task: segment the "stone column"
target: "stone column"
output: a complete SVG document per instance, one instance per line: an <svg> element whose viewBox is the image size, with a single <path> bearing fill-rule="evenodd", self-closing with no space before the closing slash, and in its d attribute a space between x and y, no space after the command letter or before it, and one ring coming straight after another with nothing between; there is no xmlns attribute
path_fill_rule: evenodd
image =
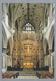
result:
<svg viewBox="0 0 56 81"><path fill-rule="evenodd" d="M7 54L3 53L2 58L2 72L6 72L7 68L6 59L6 55Z"/></svg>
<svg viewBox="0 0 56 81"><path fill-rule="evenodd" d="M44 57L43 46L42 47L43 43L41 39L39 42L40 46L39 47L39 67L43 67L44 65Z"/></svg>
<svg viewBox="0 0 56 81"><path fill-rule="evenodd" d="M50 48L49 50L50 62L49 66L51 67L51 56L52 50Z"/></svg>
<svg viewBox="0 0 56 81"><path fill-rule="evenodd" d="M24 67L22 67L23 63L23 58L22 55L23 57L22 50L21 41L22 43L21 38L22 31L21 30L20 23L18 23L18 50L19 48L18 56L20 57L18 57L21 69L22 68Z"/></svg>
<svg viewBox="0 0 56 81"><path fill-rule="evenodd" d="M52 73L53 72L52 61L52 57L51 52L52 54L52 49L49 49L49 53L50 59L49 58L50 62L49 67L49 72Z"/></svg>

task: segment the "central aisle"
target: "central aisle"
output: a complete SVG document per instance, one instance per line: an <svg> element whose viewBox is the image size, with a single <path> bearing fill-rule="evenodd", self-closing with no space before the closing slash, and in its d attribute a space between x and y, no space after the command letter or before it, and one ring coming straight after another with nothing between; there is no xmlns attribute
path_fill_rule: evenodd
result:
<svg viewBox="0 0 56 81"><path fill-rule="evenodd" d="M24 70L19 72L19 76L36 76L36 72L32 69L30 69L24 68L26 69L22 69Z"/></svg>
<svg viewBox="0 0 56 81"><path fill-rule="evenodd" d="M32 69L25 69L27 68L23 69L23 71L20 71L19 74L18 79L38 79L37 75L36 77L36 72Z"/></svg>

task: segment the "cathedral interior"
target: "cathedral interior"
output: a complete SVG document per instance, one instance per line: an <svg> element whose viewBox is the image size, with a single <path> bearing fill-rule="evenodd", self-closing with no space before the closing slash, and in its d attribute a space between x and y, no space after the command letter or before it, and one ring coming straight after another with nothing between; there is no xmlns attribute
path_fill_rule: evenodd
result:
<svg viewBox="0 0 56 81"><path fill-rule="evenodd" d="M24 78L28 76L28 78L32 77L33 78L54 78L54 31L55 15L55 4L39 3L12 3L14 4L10 3L11 4L7 3L5 3L7 4L2 4L2 77L5 78L22 78L22 77Z"/></svg>

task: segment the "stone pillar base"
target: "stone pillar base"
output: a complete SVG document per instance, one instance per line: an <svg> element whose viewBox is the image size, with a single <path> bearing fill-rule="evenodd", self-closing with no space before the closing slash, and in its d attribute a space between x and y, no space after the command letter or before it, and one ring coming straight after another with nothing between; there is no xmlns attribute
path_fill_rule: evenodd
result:
<svg viewBox="0 0 56 81"><path fill-rule="evenodd" d="M53 73L53 68L49 67L49 71L52 75Z"/></svg>
<svg viewBox="0 0 56 81"><path fill-rule="evenodd" d="M2 68L2 73L5 73L7 70L7 68Z"/></svg>

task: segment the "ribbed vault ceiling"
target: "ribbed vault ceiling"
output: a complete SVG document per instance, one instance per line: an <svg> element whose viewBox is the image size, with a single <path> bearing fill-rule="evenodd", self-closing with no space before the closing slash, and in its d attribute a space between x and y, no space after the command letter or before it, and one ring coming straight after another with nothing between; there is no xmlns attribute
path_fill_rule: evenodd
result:
<svg viewBox="0 0 56 81"><path fill-rule="evenodd" d="M43 28L44 23L45 19L44 20L46 13L46 9L47 9L49 4L47 5L48 4L43 4L37 3L39 4L27 3L23 3L25 4L19 3L20 4L16 3L18 4L9 4L9 15L10 21L16 22L16 27L19 28L17 27L21 28L27 23L29 22L30 23L35 27L35 30L39 30Z"/></svg>

